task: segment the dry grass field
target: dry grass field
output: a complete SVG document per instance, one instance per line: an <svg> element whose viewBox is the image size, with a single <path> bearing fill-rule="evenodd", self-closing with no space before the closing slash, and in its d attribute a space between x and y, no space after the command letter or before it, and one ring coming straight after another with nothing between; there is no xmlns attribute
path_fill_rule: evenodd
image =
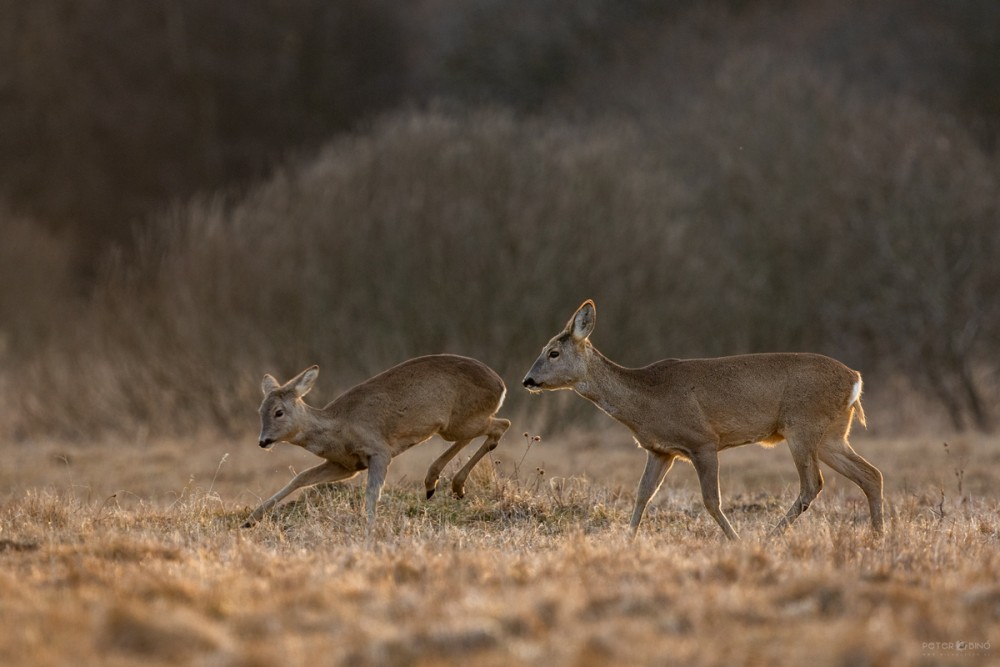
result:
<svg viewBox="0 0 1000 667"><path fill-rule="evenodd" d="M730 545L702 507L692 467L678 464L655 500L635 542L626 533L634 489L645 457L616 429L531 442L513 431L472 475L466 499L423 499L422 472L444 444L436 439L397 458L390 470L374 545L364 544L362 477L294 496L269 519L249 530L238 527L253 505L315 459L287 446L260 452L251 433L238 441L205 434L188 441L62 443L32 442L7 446L0 486L0 665L545 665L977 665L1000 664L1000 447L983 436L927 437L887 440L857 432L854 445L886 474L887 535L872 537L861 492L826 469L827 485L818 502L781 538L766 540L766 532L796 496L796 476L784 444L770 450L750 446L722 454L723 504L744 540Z"/></svg>

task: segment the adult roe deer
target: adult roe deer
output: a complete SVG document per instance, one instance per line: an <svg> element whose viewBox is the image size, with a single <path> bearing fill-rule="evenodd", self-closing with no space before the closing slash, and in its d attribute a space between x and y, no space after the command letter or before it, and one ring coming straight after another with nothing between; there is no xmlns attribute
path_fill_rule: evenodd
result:
<svg viewBox="0 0 1000 667"><path fill-rule="evenodd" d="M637 490L636 504L629 525L634 536L645 510L676 458L688 459L697 470L705 506L729 539L740 539L720 507L718 451L755 442L767 446L787 441L800 477L800 495L772 532L780 532L809 507L822 488L823 480L818 464L819 459L858 485L868 498L872 528L879 534L883 528L882 501L882 474L853 450L847 440L853 418L866 425L861 402L862 379L859 373L831 358L819 354L795 353L752 354L708 359L667 359L639 369L621 367L605 357L588 341L596 321L596 306L590 299L581 305L562 332L549 341L522 382L531 391L571 389L629 428L639 446L647 450L647 462Z"/></svg>
<svg viewBox="0 0 1000 667"><path fill-rule="evenodd" d="M464 496L464 481L478 461L497 446L511 422L495 416L505 397L506 388L501 378L489 366L468 357L444 354L414 358L393 367L348 390L321 410L308 405L302 400L317 380L319 366L308 368L283 385L270 375L265 375L262 384L264 398L260 408L261 428L259 447L267 449L280 440L297 445L327 460L296 475L289 483L255 509L243 526L248 528L285 497L300 487L348 479L368 469L366 493L367 535L372 535L377 505L391 458L437 434L453 444L429 468L424 482L428 499L435 491L441 471L454 456L478 436L486 436L484 443L452 480L452 491L459 497Z"/></svg>

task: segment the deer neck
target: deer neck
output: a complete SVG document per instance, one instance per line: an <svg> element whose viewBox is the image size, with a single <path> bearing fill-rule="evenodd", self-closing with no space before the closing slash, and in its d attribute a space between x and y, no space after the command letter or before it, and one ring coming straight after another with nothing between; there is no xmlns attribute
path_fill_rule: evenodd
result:
<svg viewBox="0 0 1000 667"><path fill-rule="evenodd" d="M574 390L581 396L592 402L614 419L630 427L633 425L632 415L637 409L641 410L642 398L635 390L632 375L633 371L612 362L591 346L586 377L574 385Z"/></svg>
<svg viewBox="0 0 1000 667"><path fill-rule="evenodd" d="M313 446L317 445L328 439L336 420L332 418L321 409L306 405L304 412L300 415L298 433L289 441L310 451Z"/></svg>

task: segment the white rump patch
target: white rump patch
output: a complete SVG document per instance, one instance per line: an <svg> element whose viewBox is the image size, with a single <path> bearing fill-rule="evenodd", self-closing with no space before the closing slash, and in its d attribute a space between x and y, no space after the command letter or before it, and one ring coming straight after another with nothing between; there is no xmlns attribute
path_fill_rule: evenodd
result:
<svg viewBox="0 0 1000 667"><path fill-rule="evenodd" d="M849 406L853 406L858 400L861 394L863 384L861 379L859 378L853 385L851 394L848 403Z"/></svg>

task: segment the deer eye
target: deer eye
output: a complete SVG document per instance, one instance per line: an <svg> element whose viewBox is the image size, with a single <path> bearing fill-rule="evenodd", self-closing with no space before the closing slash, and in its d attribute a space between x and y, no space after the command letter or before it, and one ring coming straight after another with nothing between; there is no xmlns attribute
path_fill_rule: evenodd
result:
<svg viewBox="0 0 1000 667"><path fill-rule="evenodd" d="M560 352L558 350L554 349L548 353L548 358L553 359L557 358L560 356Z"/></svg>
<svg viewBox="0 0 1000 667"><path fill-rule="evenodd" d="M284 416L284 412L283 410L279 408L279 409L275 410L274 415L275 418L280 418Z"/></svg>

